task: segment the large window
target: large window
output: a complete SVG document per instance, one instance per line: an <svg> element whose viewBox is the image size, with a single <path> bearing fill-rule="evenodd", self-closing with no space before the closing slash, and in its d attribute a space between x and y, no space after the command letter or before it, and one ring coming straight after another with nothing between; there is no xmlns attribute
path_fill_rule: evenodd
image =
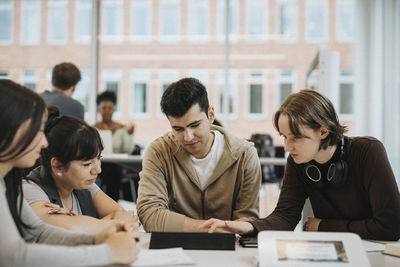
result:
<svg viewBox="0 0 400 267"><path fill-rule="evenodd" d="M189 0L188 3L187 24L187 28L188 40L191 42L203 42L208 40L209 34L209 20L210 22L209 13L209 0Z"/></svg>
<svg viewBox="0 0 400 267"><path fill-rule="evenodd" d="M230 42L234 42L238 40L239 28L239 4L238 0L231 0L229 6L230 10L229 23L229 32ZM226 0L217 0L217 31L218 39L219 41L223 41L225 37L226 27Z"/></svg>
<svg viewBox="0 0 400 267"><path fill-rule="evenodd" d="M355 0L336 0L336 40L339 42L354 42L355 28L354 30L355 24Z"/></svg>
<svg viewBox="0 0 400 267"><path fill-rule="evenodd" d="M101 39L105 44L118 44L122 42L123 38L123 0L103 0L102 5L102 15L101 30L102 34Z"/></svg>
<svg viewBox="0 0 400 267"><path fill-rule="evenodd" d="M47 3L47 42L50 44L57 44L55 45L65 44L67 41L67 33L68 17L67 0L48 0Z"/></svg>
<svg viewBox="0 0 400 267"><path fill-rule="evenodd" d="M24 45L35 45L40 43L40 39L41 15L41 1L37 0L22 0L21 3L20 26L20 43Z"/></svg>
<svg viewBox="0 0 400 267"><path fill-rule="evenodd" d="M298 38L298 9L297 0L277 0L276 5L276 31L279 37L278 38L279 41L288 42L295 42Z"/></svg>
<svg viewBox="0 0 400 267"><path fill-rule="evenodd" d="M75 39L75 43L80 44L88 44L91 42L92 12L92 0L75 0L75 17L74 15L75 20L74 33Z"/></svg>
<svg viewBox="0 0 400 267"><path fill-rule="evenodd" d="M131 6L130 25L131 41L135 43L145 43L151 41L152 23L152 0L131 0Z"/></svg>
<svg viewBox="0 0 400 267"><path fill-rule="evenodd" d="M84 107L86 112L88 111L89 103L89 92L91 77L91 73L90 69L81 69L81 75L82 79L81 80L77 85L76 89L73 95L73 97L81 103L82 103Z"/></svg>
<svg viewBox="0 0 400 267"><path fill-rule="evenodd" d="M161 42L177 42L180 37L180 19L181 15L180 8L180 0L160 0L159 5L159 38Z"/></svg>
<svg viewBox="0 0 400 267"><path fill-rule="evenodd" d="M263 71L254 70L247 72L247 103L246 114L248 118L252 119L259 118L263 118L266 110L268 110L266 98L266 75Z"/></svg>
<svg viewBox="0 0 400 267"><path fill-rule="evenodd" d="M37 89L38 78L37 71L32 69L24 69L20 71L20 82L22 85L27 87L34 91L38 90Z"/></svg>
<svg viewBox="0 0 400 267"><path fill-rule="evenodd" d="M265 40L267 39L268 27L268 14L269 10L268 5L268 0L246 0L246 30L247 36L246 34L248 40L256 41Z"/></svg>
<svg viewBox="0 0 400 267"><path fill-rule="evenodd" d="M305 31L306 37L306 41L311 42L326 42L328 39L328 0L306 0L306 33Z"/></svg>
<svg viewBox="0 0 400 267"><path fill-rule="evenodd" d="M229 73L228 84L228 107L229 115L230 119L235 119L237 116L237 112L238 108L237 106L238 78L238 74L236 69L231 69ZM224 71L222 70L218 70L217 73L217 85L218 109L217 109L219 114L223 114L223 102L225 87L225 78Z"/></svg>
<svg viewBox="0 0 400 267"><path fill-rule="evenodd" d="M0 45L7 45L11 44L12 40L13 32L13 1L11 0L2 0L0 3Z"/></svg>
<svg viewBox="0 0 400 267"><path fill-rule="evenodd" d="M277 103L276 108L277 110L280 106L291 93L293 93L294 89L296 85L295 80L296 82L296 75L294 71L290 69L283 69L277 71Z"/></svg>
<svg viewBox="0 0 400 267"><path fill-rule="evenodd" d="M150 97L149 90L150 76L151 74L149 70L143 69L136 69L131 71L131 89L130 100L131 98L130 105L130 113L132 117L137 118L149 118L149 109Z"/></svg>
<svg viewBox="0 0 400 267"><path fill-rule="evenodd" d="M344 69L340 71L339 84L339 113L342 114L350 115L354 113L353 106L354 108L354 81L353 70Z"/></svg>

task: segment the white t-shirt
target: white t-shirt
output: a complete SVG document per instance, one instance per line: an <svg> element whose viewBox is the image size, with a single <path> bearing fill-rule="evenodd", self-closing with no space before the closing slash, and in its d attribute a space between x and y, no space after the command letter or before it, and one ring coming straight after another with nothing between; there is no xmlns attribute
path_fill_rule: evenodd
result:
<svg viewBox="0 0 400 267"><path fill-rule="evenodd" d="M205 158L198 159L191 155L191 159L200 181L201 189L204 189L216 166L222 154L224 147L224 136L218 131L212 131L214 134L214 141L210 151Z"/></svg>

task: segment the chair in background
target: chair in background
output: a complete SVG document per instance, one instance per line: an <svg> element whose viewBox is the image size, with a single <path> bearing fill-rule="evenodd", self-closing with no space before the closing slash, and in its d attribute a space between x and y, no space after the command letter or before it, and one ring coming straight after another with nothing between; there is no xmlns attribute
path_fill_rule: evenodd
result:
<svg viewBox="0 0 400 267"><path fill-rule="evenodd" d="M268 134L253 134L250 139L254 144L257 151L259 157L276 157L276 148L274 147L272 137ZM262 183L271 183L280 182L283 175L283 170L282 172L282 176L277 176L277 171L281 172L280 166L268 165L261 165L262 177ZM279 149L279 155L281 152Z"/></svg>

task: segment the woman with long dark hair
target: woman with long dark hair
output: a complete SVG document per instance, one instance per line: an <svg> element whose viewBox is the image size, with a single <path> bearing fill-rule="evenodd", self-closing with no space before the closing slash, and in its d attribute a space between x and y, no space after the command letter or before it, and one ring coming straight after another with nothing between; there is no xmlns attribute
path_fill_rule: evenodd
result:
<svg viewBox="0 0 400 267"><path fill-rule="evenodd" d="M18 169L31 167L39 157L41 149L47 147L47 141L43 131L47 115L44 102L38 95L27 88L8 80L0 79L0 215L0 266L65 266L88 265L101 265L115 263L130 263L135 260L137 254L136 241L138 234L132 230L134 226L130 224L116 224L95 235L74 233L43 223L35 214L23 198L21 187L21 175ZM30 243L45 243L40 245Z"/></svg>
<svg viewBox="0 0 400 267"><path fill-rule="evenodd" d="M96 177L101 171L101 164L100 159L103 148L102 142L98 132L95 128L88 125L85 121L69 116L60 116L58 108L54 106L48 108L48 119L44 130L49 146L41 151L41 165L33 170L23 182L23 189L25 198L35 212L44 222L72 230L95 233L103 230L110 225L116 222L136 223L137 218L125 210L103 192L95 183ZM49 202L57 206L48 205Z"/></svg>

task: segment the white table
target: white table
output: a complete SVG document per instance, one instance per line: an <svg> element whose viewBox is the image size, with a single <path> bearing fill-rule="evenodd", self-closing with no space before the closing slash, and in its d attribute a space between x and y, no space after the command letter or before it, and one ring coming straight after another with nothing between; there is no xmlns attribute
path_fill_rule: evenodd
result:
<svg viewBox="0 0 400 267"><path fill-rule="evenodd" d="M197 267L236 267L252 267L256 266L256 259L258 252L256 248L243 248L237 242L235 251L213 250L185 250L185 253L191 257L196 263ZM386 255L384 255L380 252L368 252L367 254L372 267L400 267L400 258ZM141 250L149 248L150 233L143 233L140 242L138 245Z"/></svg>
<svg viewBox="0 0 400 267"><path fill-rule="evenodd" d="M124 154L114 153L112 154L103 154L101 161L104 162L125 163L141 163L143 158L142 156L138 155L132 155ZM285 158L268 158L262 157L264 158L260 158L260 163L263 165L279 165L283 166L287 163Z"/></svg>

